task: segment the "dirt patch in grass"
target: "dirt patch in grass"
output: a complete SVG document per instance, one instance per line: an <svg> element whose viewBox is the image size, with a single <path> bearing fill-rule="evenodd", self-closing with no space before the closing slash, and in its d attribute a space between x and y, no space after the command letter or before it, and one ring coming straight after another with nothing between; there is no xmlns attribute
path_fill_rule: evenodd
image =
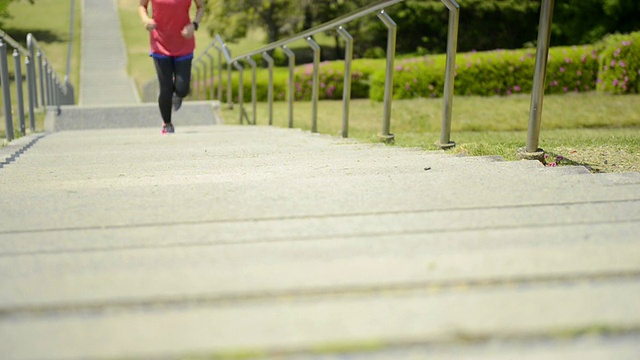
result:
<svg viewBox="0 0 640 360"><path fill-rule="evenodd" d="M551 164L555 163L559 166L568 165L579 165L587 167L591 172L640 172L640 154L636 153L630 153L616 146L599 146L578 149L567 147L558 147L548 150L549 158L546 160Z"/></svg>

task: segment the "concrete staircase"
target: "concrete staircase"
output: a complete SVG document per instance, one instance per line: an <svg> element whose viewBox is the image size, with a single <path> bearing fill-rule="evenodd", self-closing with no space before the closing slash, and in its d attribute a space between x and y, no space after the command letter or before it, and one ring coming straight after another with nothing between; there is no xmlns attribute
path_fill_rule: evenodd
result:
<svg viewBox="0 0 640 360"><path fill-rule="evenodd" d="M110 358L161 359L195 358L234 359L639 359L640 351L640 173L592 174L582 167L547 168L534 161L504 162L500 157L456 157L445 153L368 144L295 130L258 126L223 126L216 102L186 103L175 115L176 135L161 136L157 104L139 104L127 71L114 0L84 0L81 106L63 107L60 115L47 121L48 132L18 139L0 151L0 359L87 359Z"/></svg>
<svg viewBox="0 0 640 360"><path fill-rule="evenodd" d="M180 127L176 136L160 136L155 129L110 129L55 132L40 139L0 171L0 199L12 199L0 205L0 346L6 358L205 358L332 359L513 358L638 358L640 349L640 174L591 174L581 167L546 168L534 161L506 162L494 157L456 157L442 153L366 144L293 130L264 127L219 125Z"/></svg>

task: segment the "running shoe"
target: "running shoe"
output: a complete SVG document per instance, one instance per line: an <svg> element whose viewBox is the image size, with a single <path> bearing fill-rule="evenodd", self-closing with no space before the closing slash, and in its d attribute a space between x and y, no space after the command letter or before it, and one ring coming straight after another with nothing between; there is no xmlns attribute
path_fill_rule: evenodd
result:
<svg viewBox="0 0 640 360"><path fill-rule="evenodd" d="M173 134L175 131L174 126L170 123L168 124L163 124L162 131L162 133L163 135L168 134Z"/></svg>
<svg viewBox="0 0 640 360"><path fill-rule="evenodd" d="M179 110L181 107L183 99L176 94L174 92L172 99L172 107L174 112Z"/></svg>

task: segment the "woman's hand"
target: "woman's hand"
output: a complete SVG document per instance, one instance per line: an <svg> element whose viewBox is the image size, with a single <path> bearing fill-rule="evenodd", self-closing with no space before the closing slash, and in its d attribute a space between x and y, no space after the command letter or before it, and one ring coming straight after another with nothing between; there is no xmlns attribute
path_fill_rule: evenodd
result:
<svg viewBox="0 0 640 360"><path fill-rule="evenodd" d="M145 22L145 26L146 30L151 31L155 29L156 29L157 26L154 20L152 19L147 19Z"/></svg>
<svg viewBox="0 0 640 360"><path fill-rule="evenodd" d="M181 32L182 36L185 38L189 39L193 37L194 36L195 28L193 24L191 23L187 25L186 25Z"/></svg>

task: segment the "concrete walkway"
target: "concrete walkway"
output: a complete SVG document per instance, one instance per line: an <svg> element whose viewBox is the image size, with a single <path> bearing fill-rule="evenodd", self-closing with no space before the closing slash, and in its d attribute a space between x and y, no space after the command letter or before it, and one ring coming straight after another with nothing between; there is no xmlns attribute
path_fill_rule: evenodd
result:
<svg viewBox="0 0 640 360"><path fill-rule="evenodd" d="M117 7L117 0L83 0L82 25L82 45L81 76L79 99L79 106L135 104L141 102L133 79L127 75L127 56L125 44L122 35Z"/></svg>
<svg viewBox="0 0 640 360"><path fill-rule="evenodd" d="M441 153L364 144L293 130L263 127L217 125L210 104L186 104L176 117L177 134L160 137L157 106L120 106L135 100L125 69L114 0L85 0L81 107L65 107L46 133L18 139L0 150L0 359L381 359L639 359L640 349L640 174L591 174L582 167L545 168L533 161L505 162L495 158L454 157Z"/></svg>
<svg viewBox="0 0 640 360"><path fill-rule="evenodd" d="M640 174L590 174L583 168L545 168L536 162L505 162L492 158L463 158L414 150L363 144L293 130L219 125L179 128L175 136L159 136L156 129L113 129L55 132L3 150L0 178L0 350L3 359L188 358L353 359L548 358L555 359L638 359L640 348Z"/></svg>

